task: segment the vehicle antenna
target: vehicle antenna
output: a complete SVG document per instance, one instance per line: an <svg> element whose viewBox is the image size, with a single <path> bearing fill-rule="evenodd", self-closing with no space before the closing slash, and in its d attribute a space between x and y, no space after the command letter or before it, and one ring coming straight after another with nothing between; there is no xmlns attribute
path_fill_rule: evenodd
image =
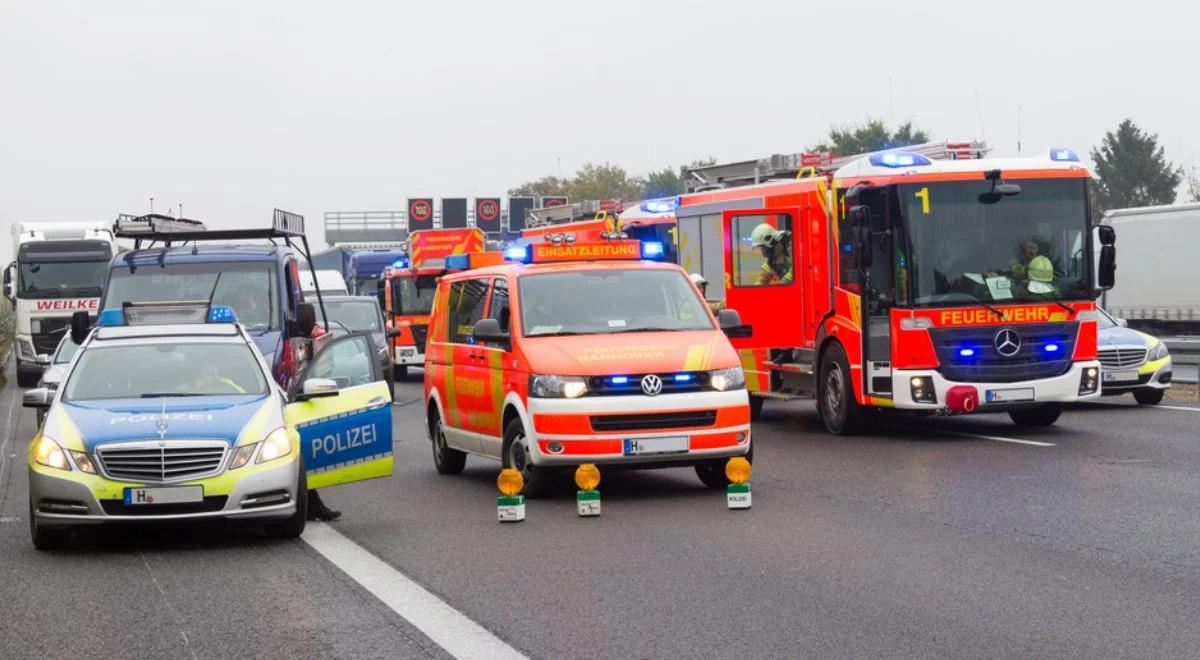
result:
<svg viewBox="0 0 1200 660"><path fill-rule="evenodd" d="M980 95L978 91L975 91L975 98L980 135L980 140L986 142L986 138L983 119L981 109Z"/></svg>
<svg viewBox="0 0 1200 660"><path fill-rule="evenodd" d="M1021 136L1022 130L1022 106L1018 104L1017 115L1017 156L1020 157L1022 150L1022 141Z"/></svg>

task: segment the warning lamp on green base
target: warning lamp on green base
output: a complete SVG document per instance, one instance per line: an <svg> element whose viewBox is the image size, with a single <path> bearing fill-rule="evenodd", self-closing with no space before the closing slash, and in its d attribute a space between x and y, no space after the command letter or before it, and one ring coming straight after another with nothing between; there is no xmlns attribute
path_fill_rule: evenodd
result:
<svg viewBox="0 0 1200 660"><path fill-rule="evenodd" d="M575 481L580 490L577 493L577 510L579 516L599 516L601 512L601 497L597 488L600 482L600 472L594 464L583 464L578 467L575 473Z"/></svg>
<svg viewBox="0 0 1200 660"><path fill-rule="evenodd" d="M525 504L524 497L520 493L524 486L523 478L520 472L512 468L504 468L497 478L497 486L501 494L497 499L498 521L503 522L518 522L525 520Z"/></svg>
<svg viewBox="0 0 1200 660"><path fill-rule="evenodd" d="M727 463L725 469L726 476L731 483L727 487L727 501L729 509L751 509L751 490L749 482L752 470L750 461L743 457L732 457Z"/></svg>

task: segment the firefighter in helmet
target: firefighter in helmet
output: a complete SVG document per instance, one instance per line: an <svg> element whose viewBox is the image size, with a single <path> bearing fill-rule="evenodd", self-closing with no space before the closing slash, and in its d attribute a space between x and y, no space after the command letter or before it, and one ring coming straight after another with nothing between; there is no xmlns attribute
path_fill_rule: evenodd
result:
<svg viewBox="0 0 1200 660"><path fill-rule="evenodd" d="M1053 265L1049 258L1039 255L1030 260L1027 267L1028 280L1026 286L1030 294L1037 296L1058 296L1058 290L1053 283L1054 276Z"/></svg>
<svg viewBox="0 0 1200 660"><path fill-rule="evenodd" d="M793 261L791 251L791 232L778 230L765 222L755 227L751 234L751 240L752 246L758 249L766 260L756 282L758 286L773 284L790 284L793 280Z"/></svg>
<svg viewBox="0 0 1200 660"><path fill-rule="evenodd" d="M711 310L715 313L724 307L723 301L711 301L707 299L707 288L708 280L698 273L691 273L688 278L696 285L705 301Z"/></svg>

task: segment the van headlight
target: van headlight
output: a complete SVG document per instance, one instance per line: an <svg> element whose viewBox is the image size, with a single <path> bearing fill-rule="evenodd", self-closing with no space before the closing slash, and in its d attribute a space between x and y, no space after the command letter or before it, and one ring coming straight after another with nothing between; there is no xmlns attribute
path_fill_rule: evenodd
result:
<svg viewBox="0 0 1200 660"><path fill-rule="evenodd" d="M1168 357L1169 353L1166 344L1160 340L1152 347L1148 353L1147 360L1150 361L1156 361Z"/></svg>
<svg viewBox="0 0 1200 660"><path fill-rule="evenodd" d="M577 398L587 393L587 383L584 378L571 376L531 375L529 391L531 396L542 398Z"/></svg>
<svg viewBox="0 0 1200 660"><path fill-rule="evenodd" d="M745 388L745 378L743 369L740 367L731 367L731 368L716 370L709 373L709 381L713 389L721 391L740 389Z"/></svg>

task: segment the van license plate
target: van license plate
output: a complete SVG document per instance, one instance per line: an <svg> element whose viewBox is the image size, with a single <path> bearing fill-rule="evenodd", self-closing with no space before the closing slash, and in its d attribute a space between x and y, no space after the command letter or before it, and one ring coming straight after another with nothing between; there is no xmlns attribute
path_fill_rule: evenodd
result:
<svg viewBox="0 0 1200 660"><path fill-rule="evenodd" d="M671 436L669 437L659 437L628 439L624 439L624 456L663 454L684 453L689 450L689 438L685 436Z"/></svg>
<svg viewBox="0 0 1200 660"><path fill-rule="evenodd" d="M124 504L132 506L167 504L198 503L202 502L204 497L203 486L197 485L193 486L132 488L124 488Z"/></svg>
<svg viewBox="0 0 1200 660"><path fill-rule="evenodd" d="M1033 388L1013 388L1015 389L989 390L986 391L986 398L988 403L1000 403L1030 401L1034 400L1035 397Z"/></svg>

